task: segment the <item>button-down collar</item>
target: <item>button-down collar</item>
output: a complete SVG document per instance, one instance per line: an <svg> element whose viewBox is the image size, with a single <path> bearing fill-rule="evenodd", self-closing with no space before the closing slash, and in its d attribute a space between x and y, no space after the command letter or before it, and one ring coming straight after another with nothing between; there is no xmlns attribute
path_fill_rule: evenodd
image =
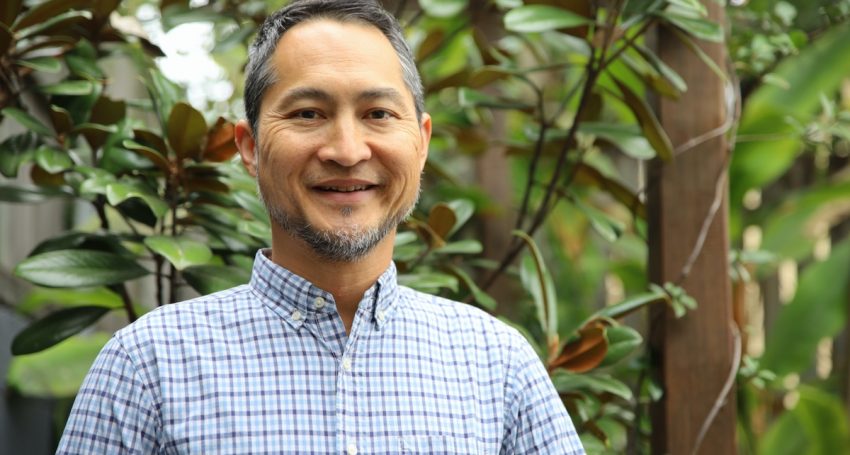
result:
<svg viewBox="0 0 850 455"><path fill-rule="evenodd" d="M260 296L265 304L280 317L297 330L304 324L314 320L317 314L337 311L332 294L317 287L307 280L272 262L269 258L270 250L258 250L254 263L250 284L253 291ZM378 279L376 283L365 292L357 311L371 322L379 329L388 322L398 295L397 270L393 262Z"/></svg>

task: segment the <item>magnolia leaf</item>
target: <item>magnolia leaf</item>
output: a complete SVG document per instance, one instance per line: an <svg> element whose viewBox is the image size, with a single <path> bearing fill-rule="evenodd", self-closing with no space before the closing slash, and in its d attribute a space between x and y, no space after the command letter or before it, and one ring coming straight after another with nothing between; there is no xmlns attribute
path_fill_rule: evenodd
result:
<svg viewBox="0 0 850 455"><path fill-rule="evenodd" d="M219 117L207 136L206 146L202 156L203 161L221 162L229 160L236 154L238 150L235 143L234 124L221 117Z"/></svg>
<svg viewBox="0 0 850 455"><path fill-rule="evenodd" d="M524 286L531 294L537 310L538 320L549 341L557 336L557 298L554 284L543 259L542 255L533 239L523 231L516 230L511 232L526 244L530 254L530 261L528 260L529 256L525 256L521 264L520 273L521 280Z"/></svg>
<svg viewBox="0 0 850 455"><path fill-rule="evenodd" d="M111 336L105 333L98 333L91 336L81 337L73 337L47 350L34 354L16 357L11 360L6 380L9 386L25 396L42 397L59 397L72 398L77 392L96 357Z"/></svg>
<svg viewBox="0 0 850 455"><path fill-rule="evenodd" d="M640 129L633 125L629 125L620 123L608 123L582 122L579 126L578 131L585 134L590 134L611 144L628 156L641 160L649 160L656 156L655 150L652 146L640 132Z"/></svg>
<svg viewBox="0 0 850 455"><path fill-rule="evenodd" d="M58 196L65 196L67 194L59 190L51 188L31 187L19 185L0 185L0 201L15 203L37 203Z"/></svg>
<svg viewBox="0 0 850 455"><path fill-rule="evenodd" d="M206 132L206 124L202 114L185 102L178 102L174 106L170 113L167 126L168 134L167 138L170 146L180 158L198 158L200 151L201 142Z"/></svg>
<svg viewBox="0 0 850 455"><path fill-rule="evenodd" d="M434 233L442 239L445 239L456 223L457 219L453 209L446 204L442 203L437 203L430 210L428 218L428 224Z"/></svg>
<svg viewBox="0 0 850 455"><path fill-rule="evenodd" d="M643 339L639 332L627 326L615 326L607 328L606 333L608 344L607 352L604 359L599 366L602 367L613 365L617 363L630 354L643 343Z"/></svg>
<svg viewBox="0 0 850 455"><path fill-rule="evenodd" d="M166 203L154 193L145 187L139 182L123 181L121 182L113 182L107 184L105 193L109 204L116 206L127 199L135 197L142 199L159 219L168 212L169 208L167 203Z"/></svg>
<svg viewBox="0 0 850 455"><path fill-rule="evenodd" d="M49 0L39 4L25 12L14 24L14 30L19 31L36 24L43 23L68 11L75 8L81 7L87 4L89 0Z"/></svg>
<svg viewBox="0 0 850 455"><path fill-rule="evenodd" d="M209 294L247 283L250 279L250 273L238 267L230 266L206 265L198 265L185 268L182 272L182 276L193 289L202 294Z"/></svg>
<svg viewBox="0 0 850 455"><path fill-rule="evenodd" d="M3 116L7 116L12 118L25 127L41 136L53 136L53 131L40 121L26 112L14 107L8 107L3 109L0 112Z"/></svg>
<svg viewBox="0 0 850 455"><path fill-rule="evenodd" d="M551 378L554 386L559 393L582 392L609 393L625 400L630 401L633 397L631 389L624 383L607 375L595 374L574 374L562 369L554 370Z"/></svg>
<svg viewBox="0 0 850 455"><path fill-rule="evenodd" d="M442 29L436 28L429 31L418 47L416 55L416 61L419 62L423 61L439 49L442 45L445 38L445 34Z"/></svg>
<svg viewBox="0 0 850 455"><path fill-rule="evenodd" d="M552 6L544 5L526 5L511 10L504 16L504 24L506 29L512 31L522 33L532 33L569 28L585 25L591 22L586 18L564 9Z"/></svg>
<svg viewBox="0 0 850 455"><path fill-rule="evenodd" d="M40 86L39 89L42 93L52 95L79 96L92 94L95 88L95 84L93 82L85 80L75 80L73 81L66 81L44 86Z"/></svg>
<svg viewBox="0 0 850 455"><path fill-rule="evenodd" d="M157 235L144 238L144 244L157 253L163 256L178 270L183 270L190 266L206 264L212 257L212 252L206 244L195 240L183 237L177 237L161 236Z"/></svg>
<svg viewBox="0 0 850 455"><path fill-rule="evenodd" d="M468 0L419 0L419 5L429 16L443 18L452 17L457 15L467 8L468 4Z"/></svg>
<svg viewBox="0 0 850 455"><path fill-rule="evenodd" d="M667 293L661 289L651 292L638 295L616 304L605 307L594 314L592 318L606 318L619 319L652 303L661 302L666 302L668 299Z"/></svg>
<svg viewBox="0 0 850 455"><path fill-rule="evenodd" d="M404 274L398 276L399 284L424 292L436 292L444 288L457 293L458 287L458 281L456 277L448 274L433 272L424 273Z"/></svg>
<svg viewBox="0 0 850 455"><path fill-rule="evenodd" d="M149 160L161 170L167 174L171 174L171 167L169 161L160 153L156 150L128 139L122 142L123 147L138 153Z"/></svg>
<svg viewBox="0 0 850 455"><path fill-rule="evenodd" d="M96 322L111 309L101 306L79 306L60 310L34 322L15 336L11 348L13 355L21 355L30 354L44 350L74 335L87 328Z"/></svg>
<svg viewBox="0 0 850 455"><path fill-rule="evenodd" d="M64 171L72 167L73 165L73 161L67 152L46 146L40 146L35 153L35 160L38 165L46 171L50 173L56 173Z"/></svg>
<svg viewBox="0 0 850 455"><path fill-rule="evenodd" d="M614 78L613 79L623 96L623 100L633 113L637 119L640 126L646 138L661 159L668 161L673 158L673 148L669 138L657 118L643 99L636 94L625 84Z"/></svg>
<svg viewBox="0 0 850 455"><path fill-rule="evenodd" d="M54 57L33 57L35 58L15 60L15 63L21 66L33 69L33 70L48 73L57 73L62 70L61 60Z"/></svg>
<svg viewBox="0 0 850 455"><path fill-rule="evenodd" d="M491 311L495 311L497 307L497 303L496 300L480 288L464 270L459 267L449 263L449 270L457 276L470 291L475 301L482 307Z"/></svg>
<svg viewBox="0 0 850 455"><path fill-rule="evenodd" d="M560 353L549 362L549 369L559 368L563 368L576 373L583 373L591 370L600 365L606 356L608 348L608 341L606 338L606 327L599 323L592 323L578 330L578 338L567 343L563 348Z"/></svg>
<svg viewBox="0 0 850 455"><path fill-rule="evenodd" d="M87 250L59 250L45 253L29 257L18 264L15 269L16 275L33 283L49 287L85 287L117 284L147 275L149 272L132 259L112 253Z"/></svg>

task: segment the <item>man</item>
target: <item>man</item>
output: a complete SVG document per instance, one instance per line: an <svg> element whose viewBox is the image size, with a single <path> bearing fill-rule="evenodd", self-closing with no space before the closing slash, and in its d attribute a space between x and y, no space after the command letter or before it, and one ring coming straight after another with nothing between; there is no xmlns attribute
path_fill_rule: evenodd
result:
<svg viewBox="0 0 850 455"><path fill-rule="evenodd" d="M81 389L60 444L59 453L295 453L299 454L492 453L584 453L572 424L535 353L517 332L473 307L399 287L391 259L396 227L411 211L417 199L431 132L431 119L424 109L421 82L396 20L371 1L297 1L271 16L260 30L250 53L245 94L247 120L237 123L236 139L244 165L255 178L272 221L272 249L258 252L250 284L153 311L116 334L99 355Z"/></svg>

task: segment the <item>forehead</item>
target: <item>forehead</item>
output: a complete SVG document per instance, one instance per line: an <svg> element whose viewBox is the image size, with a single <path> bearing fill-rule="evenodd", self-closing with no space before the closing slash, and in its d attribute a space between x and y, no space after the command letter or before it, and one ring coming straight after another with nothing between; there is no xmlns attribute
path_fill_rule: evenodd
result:
<svg viewBox="0 0 850 455"><path fill-rule="evenodd" d="M385 35L376 27L370 24L354 21L342 21L324 18L317 18L300 23L283 34L275 50L273 60L278 82L286 83L305 78L331 78L335 76L380 78L384 83L403 83L401 64L395 50Z"/></svg>

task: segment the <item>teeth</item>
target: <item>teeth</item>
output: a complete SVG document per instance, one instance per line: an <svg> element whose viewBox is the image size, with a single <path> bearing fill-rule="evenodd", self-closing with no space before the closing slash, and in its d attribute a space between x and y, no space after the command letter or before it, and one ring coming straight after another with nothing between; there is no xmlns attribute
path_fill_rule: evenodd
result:
<svg viewBox="0 0 850 455"><path fill-rule="evenodd" d="M323 186L318 187L324 191L348 192L365 190L369 187L366 185L360 185L356 186L343 187Z"/></svg>

